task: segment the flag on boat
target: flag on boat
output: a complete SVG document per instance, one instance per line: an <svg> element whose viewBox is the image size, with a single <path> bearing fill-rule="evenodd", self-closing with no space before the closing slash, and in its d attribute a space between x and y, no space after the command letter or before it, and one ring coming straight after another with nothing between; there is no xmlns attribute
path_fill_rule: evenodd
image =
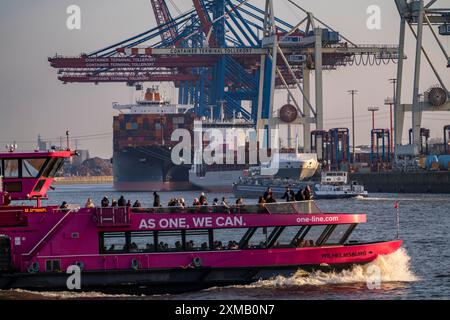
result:
<svg viewBox="0 0 450 320"><path fill-rule="evenodd" d="M394 208L397 209L399 208L399 205L397 200L394 204Z"/></svg>

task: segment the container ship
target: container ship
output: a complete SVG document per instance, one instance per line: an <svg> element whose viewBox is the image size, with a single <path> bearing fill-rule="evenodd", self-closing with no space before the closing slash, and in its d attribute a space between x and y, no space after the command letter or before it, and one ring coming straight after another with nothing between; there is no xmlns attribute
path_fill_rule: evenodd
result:
<svg viewBox="0 0 450 320"><path fill-rule="evenodd" d="M147 88L142 98L137 100L135 104L121 105L113 102L113 108L121 112L113 120L113 151L114 189L118 191L146 191L157 190L161 191L178 190L187 190L193 187L189 182L189 165L174 165L171 160L171 148L179 142L171 140L171 134L176 129L186 129L193 133L195 115L192 111L192 106L186 105L175 105L164 99L156 87Z"/></svg>
<svg viewBox="0 0 450 320"><path fill-rule="evenodd" d="M113 102L113 109L120 111L113 121L113 151L114 189L118 191L165 191L202 189L210 191L232 191L232 183L250 166L246 164L237 164L239 146L244 147L248 159L248 140L246 143L246 130L254 127L254 122L243 119L238 113L229 119L225 119L222 105L219 119L215 120L196 116L191 105L172 104L161 95L157 87L147 88L142 98L137 100L135 104L121 105ZM211 142L206 133L212 129L221 131L224 138L228 135L232 134L235 146L224 143L219 146L223 151L223 160L221 164L193 164L195 148L191 150L191 163L179 165L173 163L171 157L171 149L180 141L171 141L171 133L177 129L187 129L193 138L195 130L200 130L202 135L201 149L206 148ZM235 163L228 164L225 157L231 151Z"/></svg>

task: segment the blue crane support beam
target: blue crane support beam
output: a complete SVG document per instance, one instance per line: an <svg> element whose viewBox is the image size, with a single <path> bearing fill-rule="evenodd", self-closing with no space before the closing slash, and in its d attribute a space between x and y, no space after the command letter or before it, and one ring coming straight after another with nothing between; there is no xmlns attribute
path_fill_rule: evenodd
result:
<svg viewBox="0 0 450 320"><path fill-rule="evenodd" d="M232 13L232 14L237 16L237 17L242 23L248 32L255 42L256 44L254 45L258 45L260 44L260 40L249 25L246 19L243 18L239 11L240 10L234 10ZM227 4L228 2L231 6L232 4L233 3L229 0L227 0Z"/></svg>
<svg viewBox="0 0 450 320"><path fill-rule="evenodd" d="M109 46L99 50L93 52L87 55L92 56L97 55L105 51L111 50L124 45L125 44L129 42L145 36L151 33L156 32L158 36L160 33L160 27L155 27L137 35ZM179 16L172 21L170 22L177 22L177 25L178 24L180 20L188 16L192 15L195 11L196 10L191 10ZM171 27L167 24L160 26L164 29L163 30L166 28L170 28Z"/></svg>
<svg viewBox="0 0 450 320"><path fill-rule="evenodd" d="M254 40L248 35L240 24L238 20L236 19L235 15L231 13L231 15L229 10L227 10L227 13L229 13L229 17L230 17L234 24L245 38L250 46L254 47L258 46L258 44L252 41ZM232 30L234 30L234 28L229 28Z"/></svg>
<svg viewBox="0 0 450 320"><path fill-rule="evenodd" d="M265 11L253 5L248 2L245 2L243 5L248 7L252 9L260 14L264 15ZM275 17L275 22L279 23L279 24L283 25L289 29L292 29L293 27L292 25L279 18ZM242 0L236 0L236 1L241 3L245 1ZM241 7L237 10L242 10L242 7Z"/></svg>

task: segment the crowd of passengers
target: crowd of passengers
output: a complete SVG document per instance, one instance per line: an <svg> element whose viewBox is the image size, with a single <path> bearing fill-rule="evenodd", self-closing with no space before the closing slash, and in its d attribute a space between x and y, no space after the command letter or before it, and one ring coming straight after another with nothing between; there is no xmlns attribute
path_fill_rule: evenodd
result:
<svg viewBox="0 0 450 320"><path fill-rule="evenodd" d="M228 241L228 244L224 245L221 241L215 241L213 243L212 250L239 250L239 242L232 240ZM157 247L157 252L180 251L184 251L181 241L176 241L173 247L170 247L168 243L161 241ZM134 241L130 246L128 251L126 244L121 249L122 251L137 252L150 252L155 251L155 245L147 243L144 248L140 249ZM204 242L198 247L194 241L190 240L191 241L186 242L186 251L191 251L200 250L204 251L209 250L208 243ZM312 240L295 240L295 247L314 247L314 241ZM265 242L261 241L258 245L247 244L242 248L247 249L262 249L267 247ZM114 252L117 250L114 244L113 244L107 249L105 245L103 248L105 252ZM280 245L277 241L274 246L276 247Z"/></svg>
<svg viewBox="0 0 450 320"><path fill-rule="evenodd" d="M305 189L301 188L295 193L290 187L286 187L285 194L280 198L286 202L312 200L312 193L310 187L306 185ZM140 208L142 206L139 200L132 201L126 199L122 194L118 200L111 198L111 202L106 195L102 198L100 205L104 208L109 207L127 207ZM258 203L262 208L265 203L275 203L277 202L273 194L272 188L268 187L264 194L258 198ZM192 207L200 207L210 205L204 192L201 192L198 198L193 198ZM214 198L211 205L214 207L219 207L226 210L232 208L226 197L222 197L222 199ZM167 204L168 207L186 208L186 203L184 198L170 198ZM159 194L155 191L153 194L153 207L157 208L162 206ZM95 208L96 206L92 199L88 197L85 207L88 208ZM238 197L235 202L235 207L239 207L244 205L244 201L242 197ZM68 210L69 206L65 200L59 207L62 210Z"/></svg>
<svg viewBox="0 0 450 320"><path fill-rule="evenodd" d="M223 245L222 241L213 241L213 250L237 250L239 247L238 242L230 240L227 245ZM140 249L136 243L133 242L129 245L129 251L126 244L120 249L123 251L135 252L146 251L155 251L155 245L147 243L144 248ZM181 241L176 241L173 247L170 247L168 243L161 241L157 247L158 251L180 251L184 250ZM194 241L190 240L191 241L186 242L186 251L201 250L208 250L208 243L204 242L198 247ZM113 243L109 248L103 247L105 252L113 252L118 250Z"/></svg>

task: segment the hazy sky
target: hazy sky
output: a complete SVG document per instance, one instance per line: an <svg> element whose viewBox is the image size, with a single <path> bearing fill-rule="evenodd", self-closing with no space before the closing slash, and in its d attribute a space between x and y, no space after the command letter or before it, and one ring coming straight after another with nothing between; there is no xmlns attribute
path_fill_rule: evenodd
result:
<svg viewBox="0 0 450 320"><path fill-rule="evenodd" d="M90 0L24 0L4 1L0 3L0 112L0 143L3 145L16 139L22 149L33 149L38 134L59 144L58 138L68 129L73 137L79 137L78 148L89 148L91 155L110 157L112 153L112 101L128 103L130 99L130 89L123 84L63 84L58 81L56 71L50 67L46 57L56 54L77 55L82 52L90 52L156 26L150 0ZM351 127L350 99L346 90L357 89L360 93L356 99L357 144L368 143L371 120L367 106L381 106L376 118L376 127L388 127L388 108L383 106L385 97L392 95L392 87L387 80L396 76L396 64L386 66L358 67L342 67L335 71L325 71L324 76L325 127ZM306 0L296 1L356 43L365 44L397 44L399 20L393 0ZM429 30L425 29L425 44L445 82L450 88L450 76L443 55L434 41ZM413 61L414 47L412 36L408 31L406 53L409 58L405 64L405 77L403 102L410 102L412 94ZM450 113L424 113L423 126L431 129L432 137L442 137L442 127L450 122ZM284 0L275 0L276 15L295 25L304 15ZM81 7L81 30L67 30L66 25L66 9L71 3ZM367 15L366 10L369 5L378 5L381 9L381 30L368 30L366 26ZM438 83L424 61L422 71L421 92ZM191 1L172 0L182 11L192 6ZM280 106L285 102L286 94L277 94L276 106ZM450 37L441 37L445 47L450 53ZM450 0L439 0L436 5L450 7ZM410 127L411 116L406 114L405 131ZM251 0L263 8L263 1Z"/></svg>

